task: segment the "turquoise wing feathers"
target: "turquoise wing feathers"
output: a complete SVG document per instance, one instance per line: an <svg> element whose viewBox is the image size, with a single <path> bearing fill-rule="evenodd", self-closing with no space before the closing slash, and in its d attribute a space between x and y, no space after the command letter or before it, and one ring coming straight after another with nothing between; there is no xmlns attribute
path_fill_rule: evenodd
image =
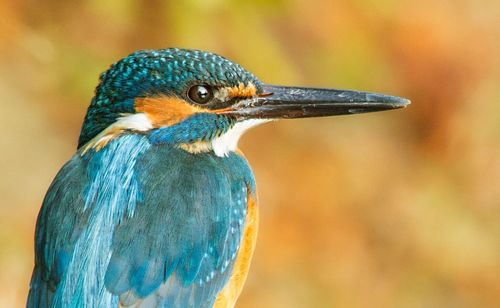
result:
<svg viewBox="0 0 500 308"><path fill-rule="evenodd" d="M106 307L142 305L157 307L211 307L218 293L228 281L239 247L245 223L247 197L254 195L255 187L252 173L245 159L233 152L227 157L219 157L208 153L195 156L175 147L164 145L152 145L145 136L131 134L120 137L100 151L90 151L83 156L78 153L61 169L47 193L37 222L36 241L36 261L27 307Z"/></svg>

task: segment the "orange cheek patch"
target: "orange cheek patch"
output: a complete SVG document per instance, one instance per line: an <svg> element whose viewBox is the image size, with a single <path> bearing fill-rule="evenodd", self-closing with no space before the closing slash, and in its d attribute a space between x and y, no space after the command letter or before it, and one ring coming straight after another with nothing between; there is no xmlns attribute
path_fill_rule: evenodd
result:
<svg viewBox="0 0 500 308"><path fill-rule="evenodd" d="M247 84L249 85L245 85L241 82L238 86L227 88L228 92L228 96L231 98L250 98L256 96L257 89L256 88L252 83Z"/></svg>
<svg viewBox="0 0 500 308"><path fill-rule="evenodd" d="M135 110L146 114L154 127L170 126L180 122L192 115L201 112L209 112L207 110L191 105L182 99L174 97L159 96L161 97L145 98L140 98L135 100Z"/></svg>

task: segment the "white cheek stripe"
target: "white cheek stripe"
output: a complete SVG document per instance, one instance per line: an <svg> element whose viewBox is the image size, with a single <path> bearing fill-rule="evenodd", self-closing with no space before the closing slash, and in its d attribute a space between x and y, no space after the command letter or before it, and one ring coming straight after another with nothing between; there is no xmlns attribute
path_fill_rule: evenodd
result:
<svg viewBox="0 0 500 308"><path fill-rule="evenodd" d="M94 148L99 149L105 146L114 138L120 134L125 130L147 131L153 128L153 126L147 115L143 113L138 113L136 114L123 114L118 118L116 122L112 124L88 142L82 147L81 155L83 156L88 150Z"/></svg>
<svg viewBox="0 0 500 308"><path fill-rule="evenodd" d="M148 117L145 113L137 113L135 114L124 114L118 118L118 121L113 124L121 128L126 129L141 131L146 131L152 129L153 125Z"/></svg>

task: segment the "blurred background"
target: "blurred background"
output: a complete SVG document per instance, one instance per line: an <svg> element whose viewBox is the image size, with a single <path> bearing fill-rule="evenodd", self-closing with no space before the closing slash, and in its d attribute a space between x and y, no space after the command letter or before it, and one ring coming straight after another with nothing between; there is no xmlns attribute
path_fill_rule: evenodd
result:
<svg viewBox="0 0 500 308"><path fill-rule="evenodd" d="M237 307L500 307L500 2L493 0L381 0L207 1L115 0L111 1L1 0L0 5L0 221L0 307L24 307L33 263L33 236L36 217L45 192L60 167L74 153L81 123L99 74L112 63L138 49L174 47L194 48L217 52L243 65L267 83L344 88L383 92L410 98L414 103L405 110L366 115L276 122L249 131L240 144L255 171L260 196L261 220L259 238L253 266Z"/></svg>

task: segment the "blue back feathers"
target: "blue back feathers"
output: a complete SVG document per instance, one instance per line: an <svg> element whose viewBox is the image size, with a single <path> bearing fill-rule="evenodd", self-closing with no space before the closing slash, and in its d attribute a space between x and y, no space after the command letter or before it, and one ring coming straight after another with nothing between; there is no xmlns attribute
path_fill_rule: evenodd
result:
<svg viewBox="0 0 500 308"><path fill-rule="evenodd" d="M142 301L155 304L159 307L211 307L217 295L229 278L243 232L246 217L247 195L254 196L255 185L251 171L245 159L234 153L222 158L209 153L195 155L161 142L155 144L149 139L163 141L164 135L152 136L129 134L116 139L99 152L90 151L84 156L77 154L63 167L49 189L37 222L36 245L36 264L32 280L28 307L116 307L120 300L124 306Z"/></svg>

